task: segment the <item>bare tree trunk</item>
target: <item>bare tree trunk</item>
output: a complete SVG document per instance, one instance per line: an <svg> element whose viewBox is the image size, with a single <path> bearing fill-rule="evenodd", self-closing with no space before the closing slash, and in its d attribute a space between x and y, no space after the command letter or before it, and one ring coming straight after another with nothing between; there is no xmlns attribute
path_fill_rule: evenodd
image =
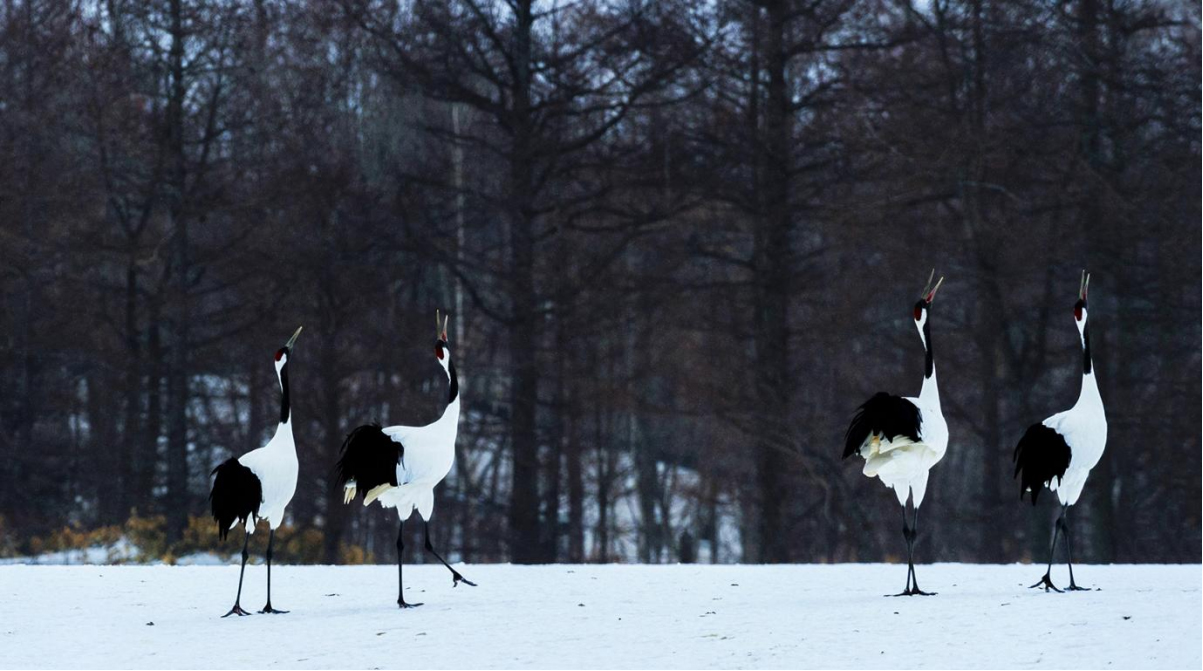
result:
<svg viewBox="0 0 1203 671"><path fill-rule="evenodd" d="M159 442L162 433L163 413L162 395L164 354L161 342L161 308L157 297L150 302L147 321L147 373L146 386L147 394L146 417L140 451L137 460L136 475L139 500L143 502L139 507L140 515L148 515L159 512L158 499L155 495L158 467L160 463Z"/></svg>
<svg viewBox="0 0 1203 671"><path fill-rule="evenodd" d="M790 189L791 157L791 116L787 77L788 60L785 51L786 14L783 1L769 4L766 48L768 81L764 139L759 147L765 167L755 239L754 264L757 292L755 322L756 358L755 384L760 400L760 412L756 427L759 502L758 551L760 561L773 563L789 561L788 531L784 526L784 510L788 508L789 493L782 483L786 465L783 455L788 448L788 419L790 409L788 314L792 254Z"/></svg>
<svg viewBox="0 0 1203 671"><path fill-rule="evenodd" d="M573 563L581 563L585 561L584 520L585 491L580 440L575 435L575 422L566 425L567 442L565 451L568 491L568 562Z"/></svg>
<svg viewBox="0 0 1203 671"><path fill-rule="evenodd" d="M561 312L556 314L553 328L555 335L555 401L553 405L553 416L549 418L549 434L548 438L549 452L546 465L547 490L544 496L544 514L545 524L543 532L543 554L547 561L558 561L560 530L561 486L564 450L566 440L565 431L566 392L565 355L567 351L566 314ZM560 259L567 259L567 251L561 249Z"/></svg>
<svg viewBox="0 0 1203 671"><path fill-rule="evenodd" d="M598 516L596 532L596 547L595 558L598 563L609 563L610 533L610 526L609 515L611 504L610 494L613 476L609 456L609 450L606 449L603 412L599 407L595 412L595 431L594 440L597 452L597 504Z"/></svg>
<svg viewBox="0 0 1203 671"><path fill-rule="evenodd" d="M980 363L978 377L983 381L980 420L982 443L981 472L979 509L976 516L983 523L977 553L986 561L996 562L1005 560L1004 546L1005 536L985 522L1007 513L1001 510L1000 488L1004 482L1002 470L1003 459L1007 458L1002 449L1002 442L1008 434L1003 430L1000 417L1000 389L1005 387L1004 381L999 379L1003 369L999 338L1006 333L1003 324L1004 307L1001 296L997 291L997 271L988 260L988 255L979 254L979 271L983 278L983 303L978 317L981 327L975 331ZM988 246L990 242L977 240L978 246ZM965 202L976 204L978 199L974 197Z"/></svg>
<svg viewBox="0 0 1203 671"><path fill-rule="evenodd" d="M136 262L136 245L131 241L126 277L125 314L125 343L127 355L124 382L124 429L119 445L115 446L120 460L119 486L114 494L118 500L115 507L121 519L129 516L133 501L140 500L150 493L136 490L135 475L137 469L138 449L144 439L142 426L143 366L140 337L137 318L138 296L138 274Z"/></svg>
<svg viewBox="0 0 1203 671"><path fill-rule="evenodd" d="M123 521L120 511L121 500L122 442L117 438L116 416L109 410L107 395L113 387L111 376L102 368L97 366L86 376L87 400L86 408L88 419L87 439L83 443L86 447L87 453L81 461L86 464L92 477L87 479L97 488L95 494L98 504L95 522L102 524L115 524Z"/></svg>
<svg viewBox="0 0 1203 671"><path fill-rule="evenodd" d="M467 563L473 560L473 548L470 539L475 539L476 515L472 503L473 493L471 452L465 449L456 449L456 482L461 491L459 511L459 520L462 540L461 559ZM454 255L456 267L463 268L465 264L466 226L466 202L464 168L465 154L463 143L456 141L451 146L456 228ZM451 278L455 316L454 339L461 344L458 369L464 371L472 369L462 353L469 349L464 347L465 325L465 294L462 280L458 273ZM457 140L465 131L465 118L469 113L468 107L458 103L451 103L450 110L453 132ZM464 389L467 377L462 371L459 375L459 383Z"/></svg>
<svg viewBox="0 0 1203 671"><path fill-rule="evenodd" d="M189 385L190 309L188 298L190 269L189 236L184 204L186 169L183 137L185 84L184 77L184 34L181 0L170 0L171 39L169 57L170 88L167 113L169 153L172 163L170 219L173 231L173 250L172 271L175 282L173 301L171 362L168 379L169 392L168 433L167 532L171 540L178 540L186 527L191 504L188 487L188 440L187 411L189 403Z"/></svg>
<svg viewBox="0 0 1203 671"><path fill-rule="evenodd" d="M582 563L586 560L584 519L585 505L585 491L583 459L583 436L578 433L584 429L586 420L582 418L577 398L583 391L568 371L563 371L562 405L565 441L564 452L568 501L567 524L568 548L568 561L572 563ZM566 357L574 351L565 350Z"/></svg>
<svg viewBox="0 0 1203 671"><path fill-rule="evenodd" d="M632 455L635 467L637 500L640 512L637 549L639 561L645 563L659 563L665 539L661 536L662 529L657 520L657 503L660 498L659 478L655 450L641 430L639 419L639 407L642 400L635 382L641 365L640 356L639 335L635 327L639 310L633 299L623 301L624 308L623 321L627 326L623 329L622 342L623 365L621 379L623 385L628 387L624 412L625 441L628 452ZM628 275L634 273L630 252L624 258Z"/></svg>
<svg viewBox="0 0 1203 671"><path fill-rule="evenodd" d="M1084 175L1085 191L1080 226L1086 238L1089 268L1108 267L1116 287L1147 285L1138 277L1139 265L1110 263L1113 249L1131 250L1134 262L1140 253L1140 242L1129 238L1129 225L1118 221L1113 213L1106 208L1111 188L1112 175L1103 140L1106 122L1103 106L1103 53L1100 43L1100 4L1098 0L1080 0L1078 7L1079 83L1079 123L1081 127L1080 154L1088 169ZM1117 509L1114 491L1125 493L1124 474L1132 471L1125 463L1127 455L1122 448L1109 450L1093 474L1094 482L1088 487L1080 520L1086 521L1077 546L1084 561L1113 561L1124 558L1126 548L1122 545L1128 536L1115 527L1126 527L1121 520L1123 508ZM1134 329L1140 320L1133 318L1130 301L1117 300L1115 319L1092 323L1091 330L1098 351L1137 352L1139 347ZM1115 385L1134 390L1139 385L1134 367L1103 365L1102 371L1115 374L1097 378L1104 401L1114 397ZM1112 428L1109 448L1115 448L1117 432ZM1116 424L1112 410L1112 427Z"/></svg>
<svg viewBox="0 0 1203 671"><path fill-rule="evenodd" d="M332 326L322 342L319 358L319 373L323 387L323 408L324 448L320 451L324 456L323 463L333 464L337 461L343 438L340 422L342 409L341 386L339 382L337 355L337 326ZM324 520L323 555L326 562L332 564L340 562L340 548L347 517L341 488L335 486L329 477L323 478Z"/></svg>
<svg viewBox="0 0 1203 671"><path fill-rule="evenodd" d="M509 335L512 409L510 436L513 461L509 522L511 533L511 555L515 563L539 563L546 560L541 544L542 524L540 517L540 472L537 426L538 375L535 344L540 330L536 320L536 299L534 281L535 231L530 196L533 190L530 103L530 76L532 12L530 0L519 2L514 33L515 80L513 94L514 133L510 159L509 196L511 200L512 240L512 292L513 312Z"/></svg>

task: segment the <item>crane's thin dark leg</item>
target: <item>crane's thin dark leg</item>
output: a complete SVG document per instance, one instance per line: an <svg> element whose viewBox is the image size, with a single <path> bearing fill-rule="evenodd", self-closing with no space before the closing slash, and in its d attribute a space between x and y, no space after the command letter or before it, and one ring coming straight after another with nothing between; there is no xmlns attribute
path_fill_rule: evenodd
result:
<svg viewBox="0 0 1203 671"><path fill-rule="evenodd" d="M1049 562L1045 574L1041 580L1029 587L1031 588L1044 587L1046 592L1050 589L1061 592L1051 581L1051 566L1055 556L1055 552L1058 536L1064 524L1064 509L1054 525L1054 533L1050 549Z"/></svg>
<svg viewBox="0 0 1203 671"><path fill-rule="evenodd" d="M428 521L424 521L425 549L436 557L447 568L451 571L453 578L453 587L457 586L461 581L470 586L476 586L476 584L466 579L446 562L434 549L431 542L429 531L429 525Z"/></svg>
<svg viewBox="0 0 1203 671"><path fill-rule="evenodd" d="M274 609L271 604L271 564L273 556L274 534L274 529L269 530L269 542L266 553L267 575L267 603L259 613L284 614L289 611Z"/></svg>
<svg viewBox="0 0 1203 671"><path fill-rule="evenodd" d="M902 593L886 596L908 596L912 594L912 582L913 574L911 530L906 515L906 507L904 503L902 510L903 522L903 535L907 545L908 564L906 588Z"/></svg>
<svg viewBox="0 0 1203 671"><path fill-rule="evenodd" d="M907 544L908 568L908 578L906 595L910 595L914 591L915 577L913 558L913 540L914 530L913 525L908 527L906 516L906 508L904 505L903 510L904 530L903 528L904 539Z"/></svg>
<svg viewBox="0 0 1203 671"><path fill-rule="evenodd" d="M410 608L424 605L421 603L415 603L411 604L406 602L403 597L403 579L402 574L403 556L404 540L403 536L404 520L400 520L399 529L396 544L398 555L398 571L399 589L398 604L400 608Z"/></svg>
<svg viewBox="0 0 1203 671"><path fill-rule="evenodd" d="M244 610L240 605L240 598L246 564L249 557L248 547L250 534L246 532L244 526L244 545L241 557L242 558L238 590L236 597L236 601L232 609L226 614L222 616L223 618L235 614L241 616L252 614Z"/></svg>
<svg viewBox="0 0 1203 671"><path fill-rule="evenodd" d="M1068 512L1069 506L1064 506L1062 514L1062 526L1065 536L1065 543L1068 555L1068 566L1070 579L1070 583L1066 590L1069 591L1090 591L1089 588L1085 588L1077 586L1074 580L1073 570L1072 537L1068 520Z"/></svg>
<svg viewBox="0 0 1203 671"><path fill-rule="evenodd" d="M911 528L911 535L909 541L908 553L913 557L913 548L917 538L917 521L919 508L916 506L914 510L914 516ZM930 593L922 591L917 584L917 577L915 577L913 560L912 558L911 567L912 584L913 586L911 595L934 595L937 593Z"/></svg>

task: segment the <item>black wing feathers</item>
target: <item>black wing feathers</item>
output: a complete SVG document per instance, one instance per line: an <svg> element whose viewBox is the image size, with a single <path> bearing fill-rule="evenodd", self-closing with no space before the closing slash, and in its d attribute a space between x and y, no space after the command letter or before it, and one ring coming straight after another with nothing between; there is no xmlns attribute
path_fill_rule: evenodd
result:
<svg viewBox="0 0 1203 671"><path fill-rule="evenodd" d="M382 484L398 485L396 469L404 454L403 446L386 435L379 424L372 423L358 427L348 434L341 449L341 456L336 466L338 483L343 485L352 480L356 481L357 495L362 496L372 489Z"/></svg>
<svg viewBox="0 0 1203 671"><path fill-rule="evenodd" d="M244 524L248 517L257 517L262 498L262 488L260 480L250 469L243 465L234 457L217 466L210 474L215 476L210 496L211 512L218 525L219 538L225 540L231 527L237 519Z"/></svg>
<svg viewBox="0 0 1203 671"><path fill-rule="evenodd" d="M1041 489L1055 477L1060 481L1069 465L1071 457L1071 449L1061 434L1042 424L1031 425L1017 445L1013 458L1016 465L1014 477L1021 477L1020 500L1026 491L1031 490L1031 503L1035 505Z"/></svg>
<svg viewBox="0 0 1203 671"><path fill-rule="evenodd" d="M865 441L875 433L891 440L899 436L905 436L916 442L920 441L919 434L922 419L920 410L912 403L901 397L883 392L879 392L859 407L846 433L843 458L857 454Z"/></svg>

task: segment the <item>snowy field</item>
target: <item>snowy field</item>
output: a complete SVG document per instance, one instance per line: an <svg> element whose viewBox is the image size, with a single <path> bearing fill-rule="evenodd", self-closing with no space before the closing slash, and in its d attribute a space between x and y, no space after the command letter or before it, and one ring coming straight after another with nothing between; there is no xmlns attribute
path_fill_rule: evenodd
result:
<svg viewBox="0 0 1203 671"><path fill-rule="evenodd" d="M1097 591L1056 594L1026 588L1041 576L1044 567L940 564L918 566L921 587L940 593L934 597L882 598L904 587L904 565L683 566L466 566L461 571L481 586L452 588L449 573L439 565L406 566L407 600L425 602L424 607L403 611L395 608L396 567L274 567L274 605L292 613L221 619L233 601L238 567L0 566L0 668L446 668L450 667L611 668L651 667L836 668L1200 668L1203 664L1201 566L1081 566L1075 575ZM257 611L264 603L264 567L250 566L242 604ZM1053 573L1058 584L1066 574L1063 566Z"/></svg>

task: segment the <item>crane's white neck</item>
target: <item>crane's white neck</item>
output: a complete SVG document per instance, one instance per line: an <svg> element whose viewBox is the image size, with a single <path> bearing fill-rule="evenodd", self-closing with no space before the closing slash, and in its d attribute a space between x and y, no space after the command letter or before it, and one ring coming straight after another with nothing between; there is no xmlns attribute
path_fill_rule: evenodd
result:
<svg viewBox="0 0 1203 671"><path fill-rule="evenodd" d="M460 400L458 397L447 405L444 410L443 414L437 422L446 423L457 425L460 412Z"/></svg>
<svg viewBox="0 0 1203 671"><path fill-rule="evenodd" d="M297 447L296 441L292 436L292 412L289 412L289 417L275 425L275 434L266 446L267 449L280 450L291 453L296 457Z"/></svg>
<svg viewBox="0 0 1203 671"><path fill-rule="evenodd" d="M280 422L277 426L273 439L269 442L268 447L275 447L287 450L295 453L295 444L291 421Z"/></svg>
<svg viewBox="0 0 1203 671"><path fill-rule="evenodd" d="M1092 372L1083 374L1081 388L1079 398L1076 405L1080 406L1089 405L1096 405L1102 407L1101 397L1095 374Z"/></svg>
<svg viewBox="0 0 1203 671"><path fill-rule="evenodd" d="M1076 405L1102 408L1102 402L1091 356L1091 344L1086 311L1083 307L1081 319L1077 320L1077 326L1079 331L1083 354L1083 374L1080 395Z"/></svg>
<svg viewBox="0 0 1203 671"><path fill-rule="evenodd" d="M928 349L928 338L929 334L928 325L928 312L925 308L919 311L919 318L915 320L915 324L923 343L925 349Z"/></svg>
<svg viewBox="0 0 1203 671"><path fill-rule="evenodd" d="M460 408L460 397L457 371L452 359L451 353L449 348L442 349L444 356L438 360L448 378L449 384L449 391L448 404L440 420L441 421L454 417L457 422Z"/></svg>
<svg viewBox="0 0 1203 671"><path fill-rule="evenodd" d="M939 405L939 396L936 373L933 365L931 375L925 376L920 393L919 398L930 404Z"/></svg>
<svg viewBox="0 0 1203 671"><path fill-rule="evenodd" d="M275 363L275 368L282 395L281 400L280 423L286 423L291 421L291 412L289 388L288 361L288 355L285 348L280 354Z"/></svg>
<svg viewBox="0 0 1203 671"><path fill-rule="evenodd" d="M276 362L276 371L282 394L280 419L273 439L269 442L268 447L289 451L295 455L295 443L293 436L291 420L292 418L288 379L287 354L280 360Z"/></svg>
<svg viewBox="0 0 1203 671"><path fill-rule="evenodd" d="M933 345L930 324L928 320L928 310L924 307L919 313L919 319L914 321L925 349L925 375L920 395L924 401L938 405L939 399L934 360Z"/></svg>

